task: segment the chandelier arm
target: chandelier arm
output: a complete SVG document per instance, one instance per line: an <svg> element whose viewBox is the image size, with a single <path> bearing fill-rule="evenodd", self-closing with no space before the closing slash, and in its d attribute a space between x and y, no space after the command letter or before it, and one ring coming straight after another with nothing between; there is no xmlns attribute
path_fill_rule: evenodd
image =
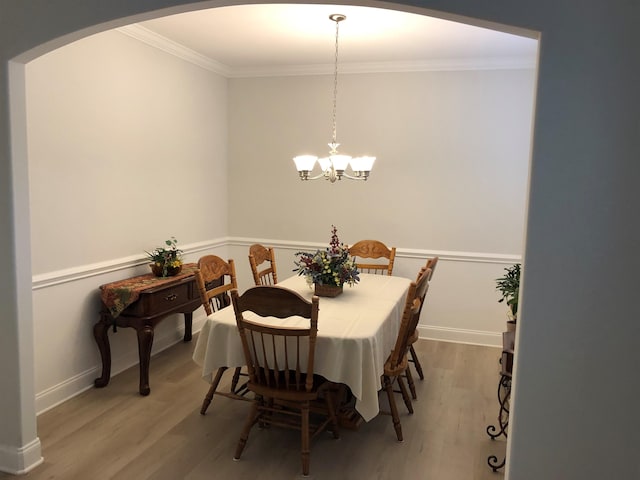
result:
<svg viewBox="0 0 640 480"><path fill-rule="evenodd" d="M315 180L323 178L326 176L324 171L319 174L314 176L308 176L304 179L307 180Z"/></svg>
<svg viewBox="0 0 640 480"><path fill-rule="evenodd" d="M346 173L343 173L342 176L348 179L353 180L359 180L366 181L368 177L368 172L365 173L367 174L363 175L353 176Z"/></svg>

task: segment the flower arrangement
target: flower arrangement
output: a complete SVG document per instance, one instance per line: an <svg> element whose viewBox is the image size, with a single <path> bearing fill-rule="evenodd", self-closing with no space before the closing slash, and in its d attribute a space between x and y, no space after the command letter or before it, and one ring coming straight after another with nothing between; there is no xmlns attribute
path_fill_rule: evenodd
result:
<svg viewBox="0 0 640 480"><path fill-rule="evenodd" d="M293 269L300 275L306 276L307 280L310 284L334 286L341 287L345 284L353 285L359 281L359 273L355 262L355 258L349 256L349 252L348 247L341 243L337 234L337 228L332 225L330 246L324 250L318 250L314 253L304 252L298 252L294 255L299 258L294 262L297 268Z"/></svg>
<svg viewBox="0 0 640 480"><path fill-rule="evenodd" d="M182 251L177 248L177 241L174 236L164 242L167 247L156 247L152 252L145 251L148 257L151 261L151 269L156 276L166 277L176 275L181 271L183 262L182 257Z"/></svg>

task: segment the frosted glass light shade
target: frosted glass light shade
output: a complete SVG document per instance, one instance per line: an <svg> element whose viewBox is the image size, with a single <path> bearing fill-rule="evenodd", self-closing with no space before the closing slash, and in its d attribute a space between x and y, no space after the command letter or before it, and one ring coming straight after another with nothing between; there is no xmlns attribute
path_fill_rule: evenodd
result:
<svg viewBox="0 0 640 480"><path fill-rule="evenodd" d="M356 157L351 160L351 167L353 171L359 171L357 172L367 171L367 172L371 171L373 165L377 157L363 156L361 157Z"/></svg>
<svg viewBox="0 0 640 480"><path fill-rule="evenodd" d="M297 171L309 171L313 170L317 157L312 155L300 155L302 156L297 156L292 159L295 163Z"/></svg>
<svg viewBox="0 0 640 480"><path fill-rule="evenodd" d="M340 171L344 171L347 167L348 166L350 161L351 161L351 157L348 155L331 155L330 158L334 166L335 170Z"/></svg>
<svg viewBox="0 0 640 480"><path fill-rule="evenodd" d="M328 157L318 158L318 162L322 171L324 172L325 171L331 167L331 162L329 158Z"/></svg>

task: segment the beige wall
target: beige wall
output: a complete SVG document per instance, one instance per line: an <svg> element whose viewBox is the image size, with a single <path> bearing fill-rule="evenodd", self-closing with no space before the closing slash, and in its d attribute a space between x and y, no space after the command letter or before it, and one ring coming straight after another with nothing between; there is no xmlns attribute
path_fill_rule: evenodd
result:
<svg viewBox="0 0 640 480"><path fill-rule="evenodd" d="M110 31L81 40L31 62L27 68L29 163L33 274L37 275L143 253L174 235L181 244L205 241L226 235L227 223L227 81L220 76L172 56L116 31ZM215 203L215 218L208 212Z"/></svg>
<svg viewBox="0 0 640 480"><path fill-rule="evenodd" d="M27 68L27 106L33 274L34 284L33 301L36 407L40 412L91 386L101 366L92 331L100 306L98 285L150 271L143 260L145 251L161 245L173 235L187 251L187 260L195 260L199 250L211 247L227 234L227 81L218 75L167 54L114 30L83 39L32 61ZM132 330L110 337L114 373L138 362L137 345ZM160 324L154 343L154 353L179 339L184 326L180 316Z"/></svg>
<svg viewBox="0 0 640 480"><path fill-rule="evenodd" d="M332 223L338 227L341 240L350 244L364 237L379 239L397 248L521 255L522 249L535 75L533 70L458 71L343 75L339 78L338 125L339 151L355 155L371 154L378 157L367 182L340 181L332 185L325 181L300 182L291 157L305 153L326 156L331 135L332 76L232 79L229 90L230 134L229 153L230 235L327 242Z"/></svg>

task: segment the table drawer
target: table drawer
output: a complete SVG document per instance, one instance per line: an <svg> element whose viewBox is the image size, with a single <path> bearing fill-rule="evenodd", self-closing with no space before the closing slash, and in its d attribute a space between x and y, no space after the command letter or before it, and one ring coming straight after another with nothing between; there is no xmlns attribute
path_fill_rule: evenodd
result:
<svg viewBox="0 0 640 480"><path fill-rule="evenodd" d="M193 299L193 291L191 283L182 283L164 289L141 293L140 298L123 312L124 315L131 315L143 317L157 315L167 311L174 310L192 301Z"/></svg>

